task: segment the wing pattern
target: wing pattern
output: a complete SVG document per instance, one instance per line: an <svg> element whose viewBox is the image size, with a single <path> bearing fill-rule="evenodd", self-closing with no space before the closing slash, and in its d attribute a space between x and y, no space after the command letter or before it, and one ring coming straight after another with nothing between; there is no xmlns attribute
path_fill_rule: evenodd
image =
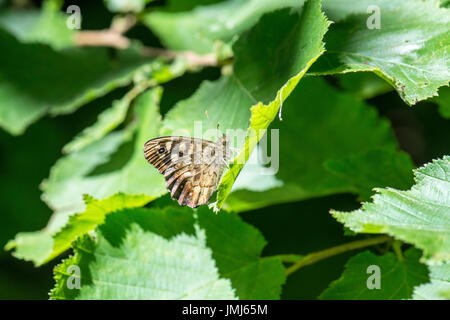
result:
<svg viewBox="0 0 450 320"><path fill-rule="evenodd" d="M164 177L166 182L166 186L170 192L172 199L178 200L179 205L186 205L193 208L208 203L212 194L216 189L220 178L226 165L226 145L223 139L219 139L216 143L206 140L177 136L170 137L161 137L150 140L144 144L144 154L147 161L155 167Z"/></svg>

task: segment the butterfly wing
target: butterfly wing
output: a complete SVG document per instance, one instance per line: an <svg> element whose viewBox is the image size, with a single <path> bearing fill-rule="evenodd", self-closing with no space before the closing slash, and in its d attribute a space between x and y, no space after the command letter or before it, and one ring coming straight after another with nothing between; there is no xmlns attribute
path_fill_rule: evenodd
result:
<svg viewBox="0 0 450 320"><path fill-rule="evenodd" d="M206 140L175 136L173 137L162 137L149 140L144 146L144 154L147 161L153 165L164 177L166 181L166 185L171 194L171 198L178 200L179 205L187 205L193 208L203 204L207 204L212 194L216 188L220 177L225 166L225 162L221 159L223 144L216 143Z"/></svg>

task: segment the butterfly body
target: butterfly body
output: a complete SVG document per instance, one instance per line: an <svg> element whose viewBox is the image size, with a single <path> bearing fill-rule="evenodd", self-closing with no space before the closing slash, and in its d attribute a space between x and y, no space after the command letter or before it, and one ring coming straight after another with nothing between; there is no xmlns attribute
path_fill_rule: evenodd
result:
<svg viewBox="0 0 450 320"><path fill-rule="evenodd" d="M217 142L207 140L178 136L174 136L160 137L147 141L144 146L144 154L147 161L151 164L164 176L166 183L166 187L170 191L172 199L177 200L180 205L186 205L193 208L208 203L212 194L216 189L224 169L233 155L227 145L229 141L224 134Z"/></svg>

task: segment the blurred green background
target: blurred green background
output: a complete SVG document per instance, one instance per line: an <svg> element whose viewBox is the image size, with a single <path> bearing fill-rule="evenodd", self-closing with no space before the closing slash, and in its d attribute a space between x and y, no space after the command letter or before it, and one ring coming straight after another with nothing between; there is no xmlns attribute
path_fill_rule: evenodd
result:
<svg viewBox="0 0 450 320"><path fill-rule="evenodd" d="M85 127L93 123L101 111L111 106L112 100L122 97L128 88L124 88L86 105L74 114L55 118L47 117L35 123L21 136L14 137L0 130L0 194L2 221L0 225L0 248L18 232L33 231L45 227L52 212L40 199L39 183L48 176L50 168L61 155L61 148ZM328 212L330 208L348 211L358 208L359 204L354 195L340 195L274 206L243 213L243 219L258 228L269 241L263 255L290 253L304 254L353 240L353 238L344 236L342 226L333 219ZM367 101L378 108L380 114L391 121L401 148L410 154L417 166L434 159L450 153L450 123L439 115L436 104L428 102L421 102L413 108L406 106L395 92L389 92ZM59 260L36 269L32 264L14 258L7 252L0 250L0 299L48 299L47 293L53 285L52 268ZM341 275L345 262L356 253L350 252L320 262L311 267L303 268L288 278L283 290L282 299L314 299L335 279ZM191 95L203 79L217 79L220 74L219 68L208 68L198 73L185 75L163 86L173 94L163 96L161 110L163 114L178 101ZM106 9L101 1L84 1L83 29L98 29L108 27L112 16ZM160 46L155 36L146 28L137 26L128 35L141 39L147 45ZM330 77L327 81L336 86L340 83L338 78ZM5 2L2 7L7 7L22 1ZM63 5L76 4L81 1L66 1ZM32 1L30 5L39 6L41 1Z"/></svg>

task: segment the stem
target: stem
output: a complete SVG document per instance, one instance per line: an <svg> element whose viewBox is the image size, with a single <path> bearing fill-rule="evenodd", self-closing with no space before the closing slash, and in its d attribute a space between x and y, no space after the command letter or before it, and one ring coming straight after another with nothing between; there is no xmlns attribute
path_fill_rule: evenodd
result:
<svg viewBox="0 0 450 320"><path fill-rule="evenodd" d="M403 243L401 241L397 240L395 240L392 244L393 251L394 251L399 261L403 261L404 259L401 248Z"/></svg>
<svg viewBox="0 0 450 320"><path fill-rule="evenodd" d="M102 30L83 30L76 33L75 40L76 46L97 46L110 47L118 49L126 49L130 46L131 40L123 34L136 24L136 17L132 15L128 16L115 18L110 28ZM216 54L209 54L201 55L191 51L176 51L150 47L142 47L140 54L149 57L157 57L161 56L170 59L174 59L178 57L184 57L189 65L194 68L197 67L218 66L218 60Z"/></svg>
<svg viewBox="0 0 450 320"><path fill-rule="evenodd" d="M200 55L194 52L190 51L176 51L159 48L147 47L143 47L141 53L143 55L149 57L156 57L160 56L165 57L169 59L175 59L176 57L183 56L191 67L212 66L217 66L218 62L217 58L215 54L208 54Z"/></svg>
<svg viewBox="0 0 450 320"><path fill-rule="evenodd" d="M301 255L295 254L282 254L278 255L272 256L281 259L282 262L285 263L296 263L301 260L305 258L306 257Z"/></svg>
<svg viewBox="0 0 450 320"><path fill-rule="evenodd" d="M107 30L89 31L77 31L75 41L78 46L100 46L111 47L119 49L125 49L129 47L130 43L129 39L118 32L112 29L105 29Z"/></svg>
<svg viewBox="0 0 450 320"><path fill-rule="evenodd" d="M383 236L375 237L363 240L354 241L349 243L344 244L320 251L308 254L304 258L299 261L295 263L286 270L286 275L289 275L301 268L315 263L319 261L335 255L341 254L341 253L365 247L370 246L392 240L390 236L385 235Z"/></svg>

